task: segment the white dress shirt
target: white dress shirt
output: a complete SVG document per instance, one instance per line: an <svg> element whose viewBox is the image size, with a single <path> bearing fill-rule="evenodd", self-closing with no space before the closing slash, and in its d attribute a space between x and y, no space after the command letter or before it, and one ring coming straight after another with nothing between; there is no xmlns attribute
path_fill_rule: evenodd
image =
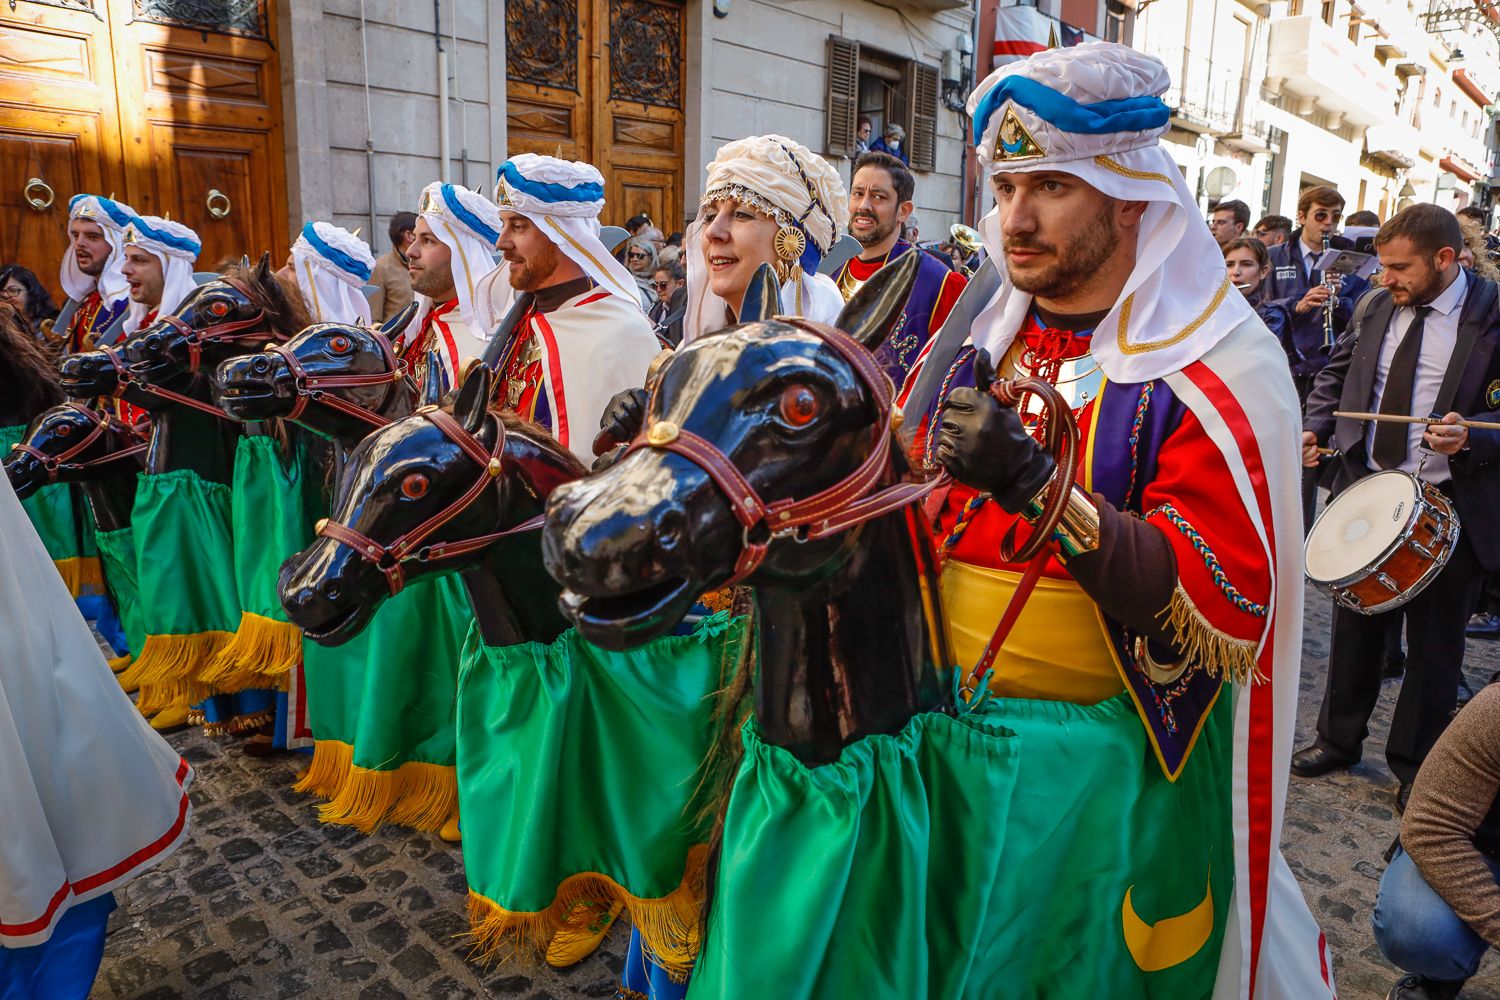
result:
<svg viewBox="0 0 1500 1000"><path fill-rule="evenodd" d="M1427 315L1413 388L1411 415L1424 418L1431 414L1455 347L1460 316L1468 285L1466 273L1460 268L1457 277L1429 304L1433 310ZM1395 309L1382 342L1374 376L1370 411L1378 413L1394 354L1416 316L1415 308L1408 306ZM1420 478L1435 485L1451 478L1448 458L1421 447L1425 425L1414 424L1409 427L1407 458L1396 468L1415 474L1421 466ZM1373 455L1375 422L1370 421L1365 436L1367 454ZM1378 469L1371 457L1368 461L1370 469Z"/></svg>

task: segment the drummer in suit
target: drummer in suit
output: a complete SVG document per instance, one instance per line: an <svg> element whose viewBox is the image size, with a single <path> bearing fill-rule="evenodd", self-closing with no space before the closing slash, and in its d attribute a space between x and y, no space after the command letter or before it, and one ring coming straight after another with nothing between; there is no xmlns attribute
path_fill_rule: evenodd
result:
<svg viewBox="0 0 1500 1000"><path fill-rule="evenodd" d="M1293 755L1292 772L1311 778L1359 762L1369 717L1379 697L1384 636L1393 615L1404 616L1408 646L1406 675L1397 702L1386 750L1387 762L1399 780L1398 805L1404 807L1407 789L1454 710L1465 645L1465 626L1486 573L1500 572L1500 521L1493 515L1500 501L1500 432L1457 425L1461 418L1495 421L1500 405L1500 311L1496 284L1461 268L1456 261L1464 238L1454 215L1435 205L1421 203L1398 214L1381 228L1373 240L1384 271L1383 286L1363 296L1328 365L1319 373L1305 409L1303 465L1317 463L1317 447L1331 444L1338 454L1334 493L1379 470L1400 469L1432 485L1452 500L1462 527L1448 562L1426 589L1398 610L1368 616L1337 606L1334 611L1328 679L1314 743ZM1335 418L1335 410L1435 418L1428 425Z"/></svg>

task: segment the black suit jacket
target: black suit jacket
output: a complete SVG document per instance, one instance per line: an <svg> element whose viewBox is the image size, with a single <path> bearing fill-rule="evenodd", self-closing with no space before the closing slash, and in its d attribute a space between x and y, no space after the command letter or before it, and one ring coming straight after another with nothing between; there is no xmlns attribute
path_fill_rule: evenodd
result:
<svg viewBox="0 0 1500 1000"><path fill-rule="evenodd" d="M1373 411L1373 381L1381 346L1396 306L1384 288L1370 291L1359 302L1346 334L1340 339L1327 366L1318 374L1307 404L1303 428L1314 433L1321 445L1331 443L1339 452L1335 493L1370 472L1365 441L1366 422L1332 416L1335 411ZM1461 310L1457 338L1434 408L1437 413L1456 411L1473 420L1500 421L1500 291L1495 283L1468 271L1469 284ZM1467 449L1450 458L1455 503L1464 530L1486 571L1500 570L1500 438L1500 431L1472 428Z"/></svg>

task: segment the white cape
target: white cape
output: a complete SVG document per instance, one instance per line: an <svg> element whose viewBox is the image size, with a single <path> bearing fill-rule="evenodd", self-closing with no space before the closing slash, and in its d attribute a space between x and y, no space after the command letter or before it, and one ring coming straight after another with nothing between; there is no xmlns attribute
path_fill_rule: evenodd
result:
<svg viewBox="0 0 1500 1000"><path fill-rule="evenodd" d="M190 767L147 724L114 680L98 646L8 482L0 481L0 947L22 948L46 943L63 914L71 907L103 895L166 858L187 836L190 808L186 789L193 776Z"/></svg>

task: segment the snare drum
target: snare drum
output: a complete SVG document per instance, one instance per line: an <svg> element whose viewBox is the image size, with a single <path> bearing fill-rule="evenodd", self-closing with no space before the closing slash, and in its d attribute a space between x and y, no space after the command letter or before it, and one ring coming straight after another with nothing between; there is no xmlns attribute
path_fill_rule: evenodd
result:
<svg viewBox="0 0 1500 1000"><path fill-rule="evenodd" d="M1434 579L1449 559L1460 530L1459 519L1450 501L1432 486L1401 470L1387 470L1362 478L1334 498L1315 522L1305 544L1306 575L1315 587L1345 607L1365 615L1393 610L1413 599Z"/></svg>

